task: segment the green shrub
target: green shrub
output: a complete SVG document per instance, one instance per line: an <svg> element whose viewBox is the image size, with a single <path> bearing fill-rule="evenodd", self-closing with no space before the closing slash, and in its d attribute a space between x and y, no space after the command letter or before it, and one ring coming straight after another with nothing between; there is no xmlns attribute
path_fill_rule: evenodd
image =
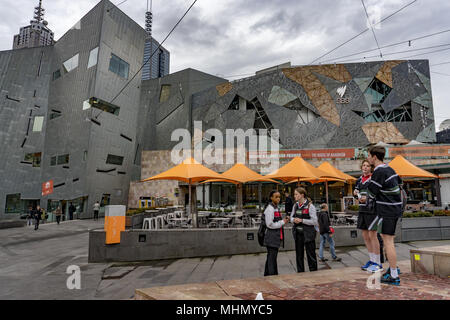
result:
<svg viewBox="0 0 450 320"><path fill-rule="evenodd" d="M242 207L245 209L255 209L258 207L255 205L246 205Z"/></svg>
<svg viewBox="0 0 450 320"><path fill-rule="evenodd" d="M348 208L348 210L353 211L359 211L359 205L349 205Z"/></svg>
<svg viewBox="0 0 450 320"><path fill-rule="evenodd" d="M430 212L426 211L420 211L416 212L404 212L403 214L403 218L410 218L427 217L431 217L434 215Z"/></svg>
<svg viewBox="0 0 450 320"><path fill-rule="evenodd" d="M450 216L450 210L437 210L435 211L434 212L434 216Z"/></svg>
<svg viewBox="0 0 450 320"><path fill-rule="evenodd" d="M132 208L130 209L126 212L126 216L131 216L141 213L145 212L145 210L150 210L151 208Z"/></svg>

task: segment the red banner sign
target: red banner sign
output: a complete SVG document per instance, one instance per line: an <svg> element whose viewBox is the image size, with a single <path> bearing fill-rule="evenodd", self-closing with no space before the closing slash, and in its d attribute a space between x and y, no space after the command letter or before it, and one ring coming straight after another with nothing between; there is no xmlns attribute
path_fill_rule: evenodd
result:
<svg viewBox="0 0 450 320"><path fill-rule="evenodd" d="M388 151L390 159L396 157L394 156L401 155L409 158L424 157L450 157L450 146L446 145L444 146L428 146L406 147L390 147Z"/></svg>
<svg viewBox="0 0 450 320"><path fill-rule="evenodd" d="M44 182L42 185L42 196L45 196L53 193L53 180L49 180L51 181Z"/></svg>
<svg viewBox="0 0 450 320"><path fill-rule="evenodd" d="M327 159L350 158L350 159L355 157L355 149L320 149L316 150L280 150L278 153L278 159L289 159L297 157L301 157L305 159ZM274 157L276 153L266 152L249 152L248 157L253 159L258 158L265 158Z"/></svg>

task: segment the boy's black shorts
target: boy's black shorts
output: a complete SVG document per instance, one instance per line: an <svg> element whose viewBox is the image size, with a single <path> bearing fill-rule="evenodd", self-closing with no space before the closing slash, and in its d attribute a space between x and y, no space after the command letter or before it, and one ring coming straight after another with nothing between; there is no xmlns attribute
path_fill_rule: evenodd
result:
<svg viewBox="0 0 450 320"><path fill-rule="evenodd" d="M370 232L371 231L376 231L381 234L394 236L395 234L397 223L399 219L400 218L394 217L390 217L376 216L376 217L373 221L369 227Z"/></svg>
<svg viewBox="0 0 450 320"><path fill-rule="evenodd" d="M357 228L363 230L369 230L369 227L377 216L376 214L369 214L359 212L357 223Z"/></svg>

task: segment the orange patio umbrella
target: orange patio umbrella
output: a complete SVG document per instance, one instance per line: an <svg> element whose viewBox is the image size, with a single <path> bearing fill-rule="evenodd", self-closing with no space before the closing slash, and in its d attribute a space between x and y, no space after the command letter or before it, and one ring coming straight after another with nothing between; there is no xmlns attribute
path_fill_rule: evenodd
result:
<svg viewBox="0 0 450 320"><path fill-rule="evenodd" d="M429 178L436 179L440 177L431 173L416 166L402 156L398 154L388 165L395 170L398 175L402 178Z"/></svg>
<svg viewBox="0 0 450 320"><path fill-rule="evenodd" d="M328 173L331 173L342 180L343 180L348 183L350 183L356 181L357 179L343 172L336 168L327 161L324 162L317 168L324 171Z"/></svg>
<svg viewBox="0 0 450 320"><path fill-rule="evenodd" d="M277 181L273 180L262 175L252 170L243 164L242 163L238 163L226 171L222 173L223 179L218 179L208 180L202 183L215 182L230 182L236 184L237 188L237 200L238 210L242 210L242 184L250 182L267 182L278 183Z"/></svg>
<svg viewBox="0 0 450 320"><path fill-rule="evenodd" d="M191 187L192 183L197 183L205 180L212 179L224 179L223 176L197 162L193 157L186 159L180 164L164 172L149 178L143 180L140 182L144 182L156 180L175 180L182 181L189 184L189 213L193 212L191 197ZM197 216L195 213L193 216L193 223L194 227L197 227Z"/></svg>
<svg viewBox="0 0 450 320"><path fill-rule="evenodd" d="M276 179L281 180L285 182L293 181L295 180L299 182L300 181L319 180L321 178L340 178L330 173L328 173L313 166L300 157L296 157L285 165L272 173L265 176L267 178Z"/></svg>

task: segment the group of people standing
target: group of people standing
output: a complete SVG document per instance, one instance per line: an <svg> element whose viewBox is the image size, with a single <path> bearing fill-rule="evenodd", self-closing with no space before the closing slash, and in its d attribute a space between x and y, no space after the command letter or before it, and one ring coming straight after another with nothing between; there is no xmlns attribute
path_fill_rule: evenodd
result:
<svg viewBox="0 0 450 320"><path fill-rule="evenodd" d="M283 219L278 206L281 200L279 191L272 191L270 194L270 202L264 212L264 220L267 230L264 239L264 243L268 252L265 268L265 276L274 275L278 275L277 260L277 256L279 248L284 245L285 234L283 226L289 222L293 224L292 233L295 245L297 272L305 272L304 262L305 252L310 272L317 270L316 246L315 241L317 232L321 233L320 259L324 262L323 253L323 246L327 239L330 243L330 249L334 260L341 261L335 254L333 238L330 236L331 230L329 221L327 205L322 206L318 216L316 209L304 188L297 188L294 193L295 203L290 198L289 194L286 195L286 215Z"/></svg>
<svg viewBox="0 0 450 320"><path fill-rule="evenodd" d="M362 164L363 175L357 180L354 196L359 200L360 206L357 226L361 231L369 253L369 261L361 267L364 271L375 272L383 271L382 262L383 258L382 247L384 245L389 263L389 267L380 280L384 283L398 285L400 284L399 274L394 243L396 224L403 211L403 202L401 194L401 187L402 181L392 168L383 163L386 151L383 147L375 146L369 149L369 156ZM316 209L304 188L296 188L294 194L295 202L287 192L285 206L286 214L284 219L279 209L281 198L280 192L272 191L269 196L270 200L264 212L263 218L266 228L264 239L264 245L267 249L267 255L264 276L278 275L277 258L279 248L284 245L285 236L283 227L289 222L293 224L292 231L295 244L297 272L305 272L304 259L305 250L310 271L317 271L316 246L316 233L320 232L320 241L319 258L322 262L328 260L323 257L323 248L326 242L329 241L331 254L334 261L340 261L335 252L333 235L334 231L330 225L328 207L325 203L321 205L319 214L316 213Z"/></svg>

